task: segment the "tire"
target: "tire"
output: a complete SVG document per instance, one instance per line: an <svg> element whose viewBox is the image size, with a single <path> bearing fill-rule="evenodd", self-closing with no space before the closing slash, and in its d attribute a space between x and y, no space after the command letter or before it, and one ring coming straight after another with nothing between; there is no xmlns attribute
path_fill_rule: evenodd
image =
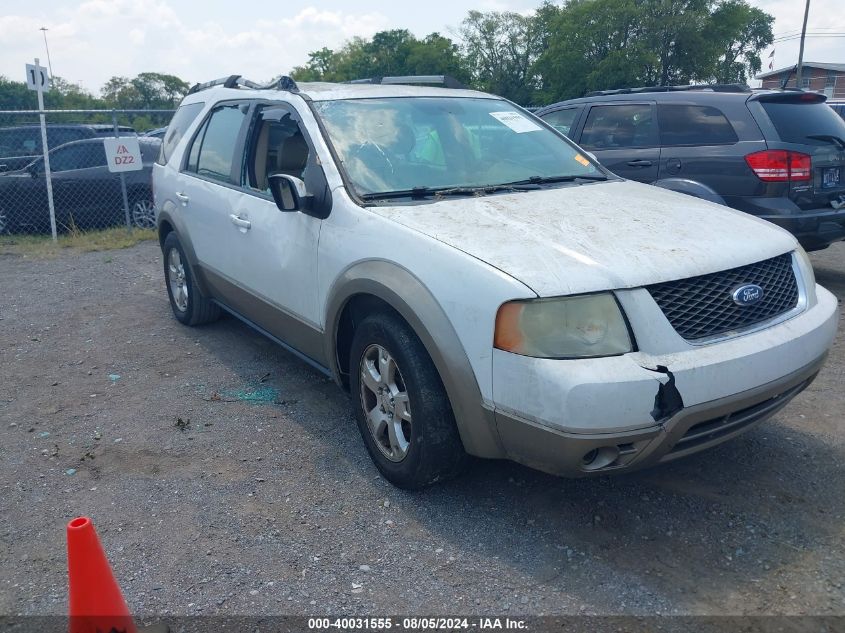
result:
<svg viewBox="0 0 845 633"><path fill-rule="evenodd" d="M350 380L358 427L371 458L382 475L395 486L405 489L418 489L453 478L464 470L469 461L459 436L451 406L438 372L420 340L407 324L394 314L378 313L366 317L356 329L351 346L350 363Z"/></svg>
<svg viewBox="0 0 845 633"><path fill-rule="evenodd" d="M194 282L193 274L183 249L175 232L170 232L165 239L163 249L163 257L165 282L170 303L175 318L184 325L195 326L209 323L218 319L220 315L220 308L208 298L202 295L199 289Z"/></svg>

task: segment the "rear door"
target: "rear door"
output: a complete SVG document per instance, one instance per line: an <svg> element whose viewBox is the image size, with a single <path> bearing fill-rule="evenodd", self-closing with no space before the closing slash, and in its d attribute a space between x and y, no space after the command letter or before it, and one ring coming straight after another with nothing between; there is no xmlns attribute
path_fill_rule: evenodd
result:
<svg viewBox="0 0 845 633"><path fill-rule="evenodd" d="M787 93L767 94L763 93L749 98L749 105L757 118L770 150L784 150L790 153L789 197L802 209L830 208L831 202L845 201L845 121L824 103L824 96L812 93Z"/></svg>
<svg viewBox="0 0 845 633"><path fill-rule="evenodd" d="M52 183L57 219L68 226L74 225L83 228L110 226L123 217L121 195L118 175L110 173L107 168L103 142L98 140L91 142L86 141L68 144L59 148L51 154Z"/></svg>
<svg viewBox="0 0 845 633"><path fill-rule="evenodd" d="M660 153L656 122L655 102L635 102L596 104L590 105L583 128L577 141L580 145L594 154L602 164L616 174L625 178L646 183L650 183L657 179Z"/></svg>
<svg viewBox="0 0 845 633"><path fill-rule="evenodd" d="M192 243L199 264L216 295L231 302L230 285L225 282L234 278L233 271L239 269L241 253L232 249L230 243L237 235L231 218L239 212L241 151L249 109L249 102L228 102L219 105L211 110L189 144L175 195L180 206L180 214Z"/></svg>
<svg viewBox="0 0 845 633"><path fill-rule="evenodd" d="M745 104L745 99L740 97L732 104L719 105L688 102L669 102L657 104L657 109L661 151L659 180L678 178L691 180L705 185L727 200L732 196L751 195L757 183L755 178L750 179L744 156L766 148L757 127L749 117ZM730 119L724 108L737 116Z"/></svg>

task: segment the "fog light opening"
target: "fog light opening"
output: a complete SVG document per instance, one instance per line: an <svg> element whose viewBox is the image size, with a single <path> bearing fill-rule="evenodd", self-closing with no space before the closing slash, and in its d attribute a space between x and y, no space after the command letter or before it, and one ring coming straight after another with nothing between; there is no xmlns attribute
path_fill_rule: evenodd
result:
<svg viewBox="0 0 845 633"><path fill-rule="evenodd" d="M606 446L589 450L582 458L582 468L587 471L595 471L606 467L614 463L619 456L619 450L617 446Z"/></svg>

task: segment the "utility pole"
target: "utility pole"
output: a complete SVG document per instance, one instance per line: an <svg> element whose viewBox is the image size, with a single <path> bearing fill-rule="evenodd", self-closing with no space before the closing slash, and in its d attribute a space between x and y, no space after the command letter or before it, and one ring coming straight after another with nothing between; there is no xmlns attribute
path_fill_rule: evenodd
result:
<svg viewBox="0 0 845 633"><path fill-rule="evenodd" d="M46 33L48 29L46 27L42 27L38 30L41 30L43 34L48 62L48 66L49 72L51 78L53 77L53 73L51 64L51 60L48 46Z"/></svg>
<svg viewBox="0 0 845 633"><path fill-rule="evenodd" d="M806 31L810 4L810 0L806 0L806 3L800 41L799 54L796 70L796 88L801 89L802 87L802 75L803 59Z"/></svg>

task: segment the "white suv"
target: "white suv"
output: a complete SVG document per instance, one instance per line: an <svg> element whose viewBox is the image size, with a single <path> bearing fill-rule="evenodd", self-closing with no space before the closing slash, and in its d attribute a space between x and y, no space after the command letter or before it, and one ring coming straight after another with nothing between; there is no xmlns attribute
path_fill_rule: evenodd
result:
<svg viewBox="0 0 845 633"><path fill-rule="evenodd" d="M470 90L382 84L296 84L288 78L263 88L235 77L195 87L184 100L168 130L154 175L155 203L168 292L175 317L187 326L208 323L226 309L350 390L364 443L381 473L398 487L417 488L455 475L471 456L511 459L551 473L573 476L623 471L674 459L731 439L782 408L815 378L834 339L838 315L836 298L816 284L808 258L790 234L766 222L722 206L616 177L551 127L506 100Z"/></svg>

